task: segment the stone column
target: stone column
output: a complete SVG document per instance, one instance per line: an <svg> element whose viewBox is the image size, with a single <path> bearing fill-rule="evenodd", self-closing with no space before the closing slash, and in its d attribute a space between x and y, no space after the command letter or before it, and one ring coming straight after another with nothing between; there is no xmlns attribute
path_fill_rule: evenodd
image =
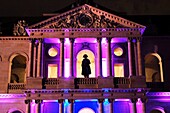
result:
<svg viewBox="0 0 170 113"><path fill-rule="evenodd" d="M29 56L29 61L27 67L28 72L27 77L31 77L32 75L32 45L33 43L32 42L34 41L30 40L29 43L29 54L28 52Z"/></svg>
<svg viewBox="0 0 170 113"><path fill-rule="evenodd" d="M64 108L63 104L64 100L63 99L59 99L58 101L59 105L59 113L64 113L64 109L63 106Z"/></svg>
<svg viewBox="0 0 170 113"><path fill-rule="evenodd" d="M42 38L41 42L42 40L42 44L41 48L42 46L41 51L41 72L40 73L42 78L44 75L44 40Z"/></svg>
<svg viewBox="0 0 170 113"><path fill-rule="evenodd" d="M37 43L35 39L33 49L33 77L36 77L37 69L37 59L36 54L37 56L36 52L37 54Z"/></svg>
<svg viewBox="0 0 170 113"><path fill-rule="evenodd" d="M136 75L138 76L139 75L138 66L138 58L137 51L136 42L136 38L134 42L133 40L134 51L135 63L135 67Z"/></svg>
<svg viewBox="0 0 170 113"><path fill-rule="evenodd" d="M40 99L36 100L35 99L36 107L36 113L41 113L41 106L42 100L38 100Z"/></svg>
<svg viewBox="0 0 170 113"><path fill-rule="evenodd" d="M141 102L142 106L141 105L142 108L142 112L140 113L146 113L146 106L147 98L142 98L140 99L142 103Z"/></svg>
<svg viewBox="0 0 170 113"><path fill-rule="evenodd" d="M137 40L137 50L138 64L139 76L142 76L142 70L141 57L141 48L140 43L141 37L138 37Z"/></svg>
<svg viewBox="0 0 170 113"><path fill-rule="evenodd" d="M111 38L107 38L107 72L109 76L112 76L112 67L111 54Z"/></svg>
<svg viewBox="0 0 170 113"><path fill-rule="evenodd" d="M68 100L70 104L70 108L69 113L74 113L74 100L72 99L70 99Z"/></svg>
<svg viewBox="0 0 170 113"><path fill-rule="evenodd" d="M29 60L30 65L29 72L29 77L33 77L33 73L34 61L34 45L35 41L36 40L32 39L31 38L30 46L29 50L30 48L29 55L30 59Z"/></svg>
<svg viewBox="0 0 170 113"><path fill-rule="evenodd" d="M110 113L114 113L114 99L109 99L110 107Z"/></svg>
<svg viewBox="0 0 170 113"><path fill-rule="evenodd" d="M60 41L60 77L64 77L64 38L61 38Z"/></svg>
<svg viewBox="0 0 170 113"><path fill-rule="evenodd" d="M128 54L129 68L129 76L132 76L133 75L132 70L132 56L131 43L132 39L130 38L128 38Z"/></svg>
<svg viewBox="0 0 170 113"><path fill-rule="evenodd" d="M100 77L104 76L102 74L102 53L101 40L103 38L97 38L98 50L98 70L97 68L98 72L98 78L100 75Z"/></svg>
<svg viewBox="0 0 170 113"><path fill-rule="evenodd" d="M73 57L74 49L73 48L75 39L74 38L70 38L70 76L73 77L74 77L74 63L73 65L74 61Z"/></svg>
<svg viewBox="0 0 170 113"><path fill-rule="evenodd" d="M130 113L137 113L136 104L137 100L138 99L134 98L130 100L132 101L131 102L130 105L131 103L130 108Z"/></svg>
<svg viewBox="0 0 170 113"><path fill-rule="evenodd" d="M98 99L99 106L98 111L98 113L103 113L103 103L104 99Z"/></svg>
<svg viewBox="0 0 170 113"><path fill-rule="evenodd" d="M31 113L31 100L25 100L26 108L26 113Z"/></svg>
<svg viewBox="0 0 170 113"><path fill-rule="evenodd" d="M41 62L42 48L42 40L40 38L38 44L38 48L37 61L37 76L35 77L41 77Z"/></svg>

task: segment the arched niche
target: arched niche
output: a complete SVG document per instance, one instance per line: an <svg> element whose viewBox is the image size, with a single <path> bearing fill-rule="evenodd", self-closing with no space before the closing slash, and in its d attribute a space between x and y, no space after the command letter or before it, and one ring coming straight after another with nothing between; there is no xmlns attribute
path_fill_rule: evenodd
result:
<svg viewBox="0 0 170 113"><path fill-rule="evenodd" d="M149 53L151 54L147 54L145 57L145 68L146 82L164 82L163 76L162 61L161 57L156 53Z"/></svg>
<svg viewBox="0 0 170 113"><path fill-rule="evenodd" d="M89 61L90 59L91 65L90 63L91 70L91 74L88 76L91 78L95 78L95 58L94 54L91 50L85 49L80 51L79 50L79 54L78 52L76 59L77 57L76 66L76 71L77 75L76 73L78 79L79 78L83 78L85 77L81 74L82 70L81 63L82 65L83 55L85 54L89 55L88 56Z"/></svg>
<svg viewBox="0 0 170 113"><path fill-rule="evenodd" d="M27 59L25 55L19 54L13 54L12 56L11 54L10 61L10 83L24 83L26 78L26 73Z"/></svg>

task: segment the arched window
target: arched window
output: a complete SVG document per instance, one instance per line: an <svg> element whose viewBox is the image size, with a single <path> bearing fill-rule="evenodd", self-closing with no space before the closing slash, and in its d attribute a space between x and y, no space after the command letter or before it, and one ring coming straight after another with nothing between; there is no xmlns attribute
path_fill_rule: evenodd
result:
<svg viewBox="0 0 170 113"><path fill-rule="evenodd" d="M164 81L163 76L162 64L162 60L160 56L156 53L152 53L145 56L145 68L146 82L162 82Z"/></svg>
<svg viewBox="0 0 170 113"><path fill-rule="evenodd" d="M25 79L26 71L26 58L25 57L21 55L18 55L14 57L11 62L11 72L10 83L24 83Z"/></svg>

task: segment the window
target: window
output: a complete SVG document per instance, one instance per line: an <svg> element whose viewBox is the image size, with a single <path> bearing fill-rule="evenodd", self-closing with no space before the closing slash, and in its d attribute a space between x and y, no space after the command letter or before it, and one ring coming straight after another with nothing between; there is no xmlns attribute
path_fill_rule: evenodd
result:
<svg viewBox="0 0 170 113"><path fill-rule="evenodd" d="M48 64L48 78L57 78L58 74L58 65L56 64Z"/></svg>
<svg viewBox="0 0 170 113"><path fill-rule="evenodd" d="M124 77L124 67L123 63L116 63L118 64L114 64L114 73L115 77Z"/></svg>

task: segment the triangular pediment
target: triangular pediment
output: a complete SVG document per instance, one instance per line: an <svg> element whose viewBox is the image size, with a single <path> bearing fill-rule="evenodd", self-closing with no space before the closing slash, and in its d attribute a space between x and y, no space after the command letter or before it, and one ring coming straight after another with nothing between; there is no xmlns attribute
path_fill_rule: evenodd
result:
<svg viewBox="0 0 170 113"><path fill-rule="evenodd" d="M83 5L73 9L61 14L59 14L50 18L46 20L33 25L28 27L28 29L51 29L56 28L54 29L67 28L138 28L142 29L141 28L145 29L145 26L139 24L128 20L110 13L104 11L86 4L84 5Z"/></svg>

